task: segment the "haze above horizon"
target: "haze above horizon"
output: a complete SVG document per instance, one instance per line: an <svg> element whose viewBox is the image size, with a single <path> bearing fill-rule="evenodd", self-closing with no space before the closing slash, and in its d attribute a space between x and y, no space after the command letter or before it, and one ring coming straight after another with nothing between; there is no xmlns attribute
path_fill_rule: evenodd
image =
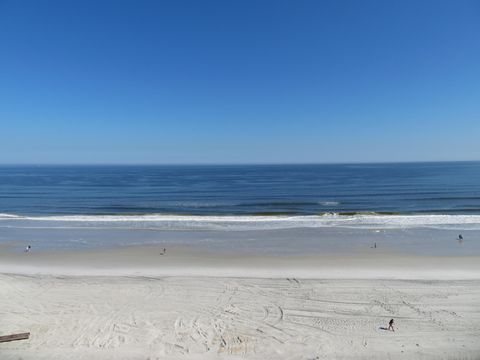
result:
<svg viewBox="0 0 480 360"><path fill-rule="evenodd" d="M357 163L480 160L480 45L480 2L471 0L451 1L261 1L226 2L222 1L77 1L0 1L0 41L2 45L0 60L0 164L142 164Z"/></svg>

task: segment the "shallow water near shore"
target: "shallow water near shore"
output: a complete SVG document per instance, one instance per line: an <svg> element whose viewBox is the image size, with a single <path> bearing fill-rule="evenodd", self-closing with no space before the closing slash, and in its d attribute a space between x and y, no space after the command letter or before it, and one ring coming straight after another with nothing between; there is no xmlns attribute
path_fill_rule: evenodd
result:
<svg viewBox="0 0 480 360"><path fill-rule="evenodd" d="M480 256L480 230L462 230L463 241L458 239L459 231L454 230L419 228L397 229L328 228L303 228L260 230L216 231L212 230L198 231L178 231L149 229L85 227L80 228L24 227L1 227L0 244L12 252L22 252L25 246L29 244L34 252L69 251L92 249L113 249L119 247L142 245L176 246L191 247L192 250L236 254L245 254L278 256L324 254L337 254L352 255L383 251L394 252L400 254L440 256Z"/></svg>

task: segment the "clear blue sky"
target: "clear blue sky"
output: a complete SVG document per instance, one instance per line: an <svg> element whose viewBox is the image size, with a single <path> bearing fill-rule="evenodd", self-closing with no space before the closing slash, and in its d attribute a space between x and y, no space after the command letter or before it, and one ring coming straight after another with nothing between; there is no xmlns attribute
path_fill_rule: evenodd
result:
<svg viewBox="0 0 480 360"><path fill-rule="evenodd" d="M480 160L480 1L459 0L297 1L228 0L212 1L96 1L0 0L0 163L258 163L408 161L439 160Z"/></svg>

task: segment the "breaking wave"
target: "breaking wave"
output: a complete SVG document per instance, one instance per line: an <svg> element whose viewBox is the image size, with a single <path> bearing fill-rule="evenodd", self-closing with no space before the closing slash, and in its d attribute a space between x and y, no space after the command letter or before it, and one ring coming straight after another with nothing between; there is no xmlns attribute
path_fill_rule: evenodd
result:
<svg viewBox="0 0 480 360"><path fill-rule="evenodd" d="M317 215L251 215L219 216L150 214L140 215L72 215L25 216L10 214L0 214L0 226L45 227L73 227L120 228L187 231L192 230L269 230L273 229L339 227L377 229L435 228L460 229L480 229L480 215L412 214L372 213L325 213Z"/></svg>

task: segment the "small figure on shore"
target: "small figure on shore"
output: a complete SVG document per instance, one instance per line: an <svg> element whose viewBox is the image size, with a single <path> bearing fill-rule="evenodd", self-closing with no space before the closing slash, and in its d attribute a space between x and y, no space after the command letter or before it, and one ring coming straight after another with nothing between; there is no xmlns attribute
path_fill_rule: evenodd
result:
<svg viewBox="0 0 480 360"><path fill-rule="evenodd" d="M460 244L464 243L463 242L463 236L460 234L459 234L457 239Z"/></svg>
<svg viewBox="0 0 480 360"><path fill-rule="evenodd" d="M24 251L25 252L30 252L31 246L32 245L27 245Z"/></svg>
<svg viewBox="0 0 480 360"><path fill-rule="evenodd" d="M389 321L389 325L388 330L390 330L394 332L395 331L393 327L394 323L394 319L392 319Z"/></svg>
<svg viewBox="0 0 480 360"><path fill-rule="evenodd" d="M165 255L166 253L166 248L163 248L163 252L160 253L160 255Z"/></svg>
<svg viewBox="0 0 480 360"><path fill-rule="evenodd" d="M377 248L377 245L375 241L374 246L374 248Z"/></svg>

